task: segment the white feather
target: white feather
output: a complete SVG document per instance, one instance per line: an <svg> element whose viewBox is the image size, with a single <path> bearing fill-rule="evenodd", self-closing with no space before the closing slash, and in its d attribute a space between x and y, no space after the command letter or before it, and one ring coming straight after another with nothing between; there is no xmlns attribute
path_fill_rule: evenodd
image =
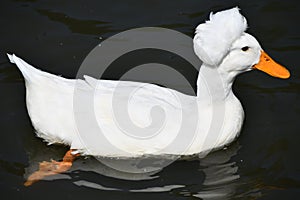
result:
<svg viewBox="0 0 300 200"><path fill-rule="evenodd" d="M215 14L210 13L210 19L204 23L199 25L196 29L196 34L194 38L194 50L197 56L205 63L209 65L218 66L224 57L228 52L233 42L238 39L247 28L247 24L246 20L239 12L239 8L233 8L228 10L222 11Z"/></svg>

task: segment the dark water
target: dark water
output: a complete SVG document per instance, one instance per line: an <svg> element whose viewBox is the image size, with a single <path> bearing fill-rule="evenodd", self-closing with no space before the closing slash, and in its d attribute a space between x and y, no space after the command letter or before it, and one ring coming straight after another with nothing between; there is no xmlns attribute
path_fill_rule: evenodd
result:
<svg viewBox="0 0 300 200"><path fill-rule="evenodd" d="M299 32L300 4L296 1L251 1L247 2L229 1L181 1L177 0L159 1L75 1L58 1L17 0L13 1L1 1L0 12L0 87L1 97L0 102L1 110L0 121L1 125L0 156L0 187L1 195L12 199L48 199L52 198L69 199L204 199L298 199L300 195L300 176L299 145L300 137L298 129L300 112L299 97L300 82L299 53ZM289 80L275 79L259 72L253 72L241 75L236 82L234 88L244 107L247 116L240 138L225 150L214 152L204 159L193 158L187 161L177 161L156 174L148 174L134 176L118 172L101 165L92 158L77 160L70 172L57 177L51 181L42 181L28 188L23 186L24 178L40 161L61 158L68 147L56 146L46 146L41 140L36 138L27 113L24 100L25 91L23 78L15 66L9 63L5 55L6 52L13 52L41 69L67 77L74 78L81 63L90 50L103 40L119 32L136 27L155 26L173 29L191 36L196 25L206 19L210 11L222 10L237 5L241 8L249 23L249 32L257 37L266 51L275 59L290 69L292 75ZM197 78L193 70L187 68L189 81L194 84ZM169 85L184 92L186 86L180 85ZM115 79L119 77L112 71L106 78Z"/></svg>

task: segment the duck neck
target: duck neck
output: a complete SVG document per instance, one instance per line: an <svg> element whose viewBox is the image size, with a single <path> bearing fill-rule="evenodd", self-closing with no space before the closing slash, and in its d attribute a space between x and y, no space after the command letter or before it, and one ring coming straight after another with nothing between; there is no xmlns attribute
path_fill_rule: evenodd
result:
<svg viewBox="0 0 300 200"><path fill-rule="evenodd" d="M197 97L199 101L225 102L224 101L232 94L232 86L234 79L235 75L231 75L227 72L223 71L218 67L208 65L203 63L200 69L197 82Z"/></svg>

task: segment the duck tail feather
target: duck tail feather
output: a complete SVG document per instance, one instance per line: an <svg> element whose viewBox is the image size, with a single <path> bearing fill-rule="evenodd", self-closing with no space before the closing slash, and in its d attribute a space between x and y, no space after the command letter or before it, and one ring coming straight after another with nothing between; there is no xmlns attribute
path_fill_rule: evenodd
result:
<svg viewBox="0 0 300 200"><path fill-rule="evenodd" d="M14 54L7 54L8 58L9 58L10 62L16 64L19 70L20 70L26 81L30 81L34 78L36 78L43 72L37 69L30 65L26 62L20 58L18 57Z"/></svg>

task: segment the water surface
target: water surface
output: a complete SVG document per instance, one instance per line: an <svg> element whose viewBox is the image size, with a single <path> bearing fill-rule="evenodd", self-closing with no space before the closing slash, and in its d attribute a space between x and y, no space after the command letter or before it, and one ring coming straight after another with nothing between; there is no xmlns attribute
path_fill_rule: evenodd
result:
<svg viewBox="0 0 300 200"><path fill-rule="evenodd" d="M1 113L0 118L2 138L0 148L0 193L12 199L47 198L76 199L88 198L115 199L270 199L295 199L300 196L300 177L298 120L300 115L299 98L300 80L299 60L299 3L295 1L251 1L247 2L227 1L200 1L196 0L184 1L175 0L159 1L139 1L135 0L121 1L62 1L17 0L13 1L2 1L0 12L1 37L0 44L0 87L1 97L0 101ZM60 146L48 146L35 136L26 110L24 81L16 67L8 62L5 52L13 52L43 70L66 77L74 78L81 63L90 50L108 37L131 28L150 26L164 27L176 30L191 36L196 25L206 19L210 11L216 11L239 5L249 24L249 32L257 37L265 50L275 59L290 69L292 75L289 80L274 79L260 72L253 72L241 75L236 82L234 88L244 107L246 118L240 138L226 149L215 152L204 159L193 158L176 162L154 174L132 175L115 171L101 164L92 158L81 158L75 162L74 166L70 172L38 183L28 188L23 186L24 179L30 171L35 169L40 161L61 158L68 148ZM197 77L194 70L183 65L178 69L185 72L190 83L195 83ZM117 79L124 65L120 65L106 74L104 78ZM169 87L188 93L187 86L170 83ZM137 59L143 60L147 55L140 54ZM171 59L168 54L159 59ZM130 65L131 59L127 58L126 65ZM160 80L152 80L158 84Z"/></svg>

